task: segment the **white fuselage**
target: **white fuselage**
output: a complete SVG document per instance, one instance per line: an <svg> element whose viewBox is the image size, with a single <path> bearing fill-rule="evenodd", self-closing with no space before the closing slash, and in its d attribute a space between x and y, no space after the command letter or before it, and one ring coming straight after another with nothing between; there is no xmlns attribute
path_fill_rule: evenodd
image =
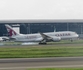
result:
<svg viewBox="0 0 83 70"><path fill-rule="evenodd" d="M74 32L70 31L64 31L60 32L54 32L42 33L44 34L51 37L56 38L56 41L64 39L71 39L79 37L78 36L78 34ZM42 39L43 41L43 39L40 33L37 33L33 34L22 34L11 37L16 39L16 41L21 41L24 42L22 41L33 42L40 42Z"/></svg>

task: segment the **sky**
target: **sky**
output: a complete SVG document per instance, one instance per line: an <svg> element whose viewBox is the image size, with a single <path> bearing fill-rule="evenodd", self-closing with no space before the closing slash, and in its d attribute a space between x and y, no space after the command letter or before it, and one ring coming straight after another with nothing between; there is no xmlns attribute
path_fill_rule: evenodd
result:
<svg viewBox="0 0 83 70"><path fill-rule="evenodd" d="M0 20L4 20L19 19L83 19L83 0L0 0Z"/></svg>

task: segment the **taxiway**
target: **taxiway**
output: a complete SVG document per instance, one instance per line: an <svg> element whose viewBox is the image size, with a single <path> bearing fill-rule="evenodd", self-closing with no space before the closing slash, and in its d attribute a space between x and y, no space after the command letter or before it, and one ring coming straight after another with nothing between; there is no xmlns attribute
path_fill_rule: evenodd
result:
<svg viewBox="0 0 83 70"><path fill-rule="evenodd" d="M5 59L0 59L0 70L25 70L29 68L44 68L47 67L45 68L49 67L51 68L52 67L60 67L58 68L63 67L83 67L83 57L54 57L50 58L19 58Z"/></svg>

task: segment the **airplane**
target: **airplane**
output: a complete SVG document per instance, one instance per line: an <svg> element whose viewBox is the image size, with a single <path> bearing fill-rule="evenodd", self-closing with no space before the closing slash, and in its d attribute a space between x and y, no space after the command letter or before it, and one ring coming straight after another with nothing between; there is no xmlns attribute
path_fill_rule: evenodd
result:
<svg viewBox="0 0 83 70"><path fill-rule="evenodd" d="M66 31L54 32L41 33L41 32L33 34L22 34L18 33L10 26L6 24L7 25L5 25L8 32L10 36L10 38L16 40L14 41L23 42L38 42L40 44L46 44L48 42L53 42L51 41L56 42L57 42L64 39L69 39L78 38L79 35L75 32L70 31Z"/></svg>
<svg viewBox="0 0 83 70"><path fill-rule="evenodd" d="M3 37L0 37L0 42L9 40L9 38L5 36L1 36Z"/></svg>

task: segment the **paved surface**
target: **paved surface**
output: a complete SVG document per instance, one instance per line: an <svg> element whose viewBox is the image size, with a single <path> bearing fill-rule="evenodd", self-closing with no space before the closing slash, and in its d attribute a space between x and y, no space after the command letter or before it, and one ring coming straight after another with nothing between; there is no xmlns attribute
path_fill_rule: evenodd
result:
<svg viewBox="0 0 83 70"><path fill-rule="evenodd" d="M49 67L60 67L58 68L63 67L83 67L83 57L56 57L52 58L17 58L13 59L15 58L11 59L0 59L0 70L25 70L29 68L36 68Z"/></svg>
<svg viewBox="0 0 83 70"><path fill-rule="evenodd" d="M57 44L53 44L41 45L24 45L26 46L20 45L12 45L4 46L0 46L0 48L6 48L4 47L9 48L17 48L30 47L43 47L48 46L46 47L50 46L59 47L57 46L61 47L59 46L63 47L66 46L67 47L71 46L74 47L79 46L77 47L82 46L83 46L83 43L79 44L81 43L73 44L59 44L55 43Z"/></svg>

